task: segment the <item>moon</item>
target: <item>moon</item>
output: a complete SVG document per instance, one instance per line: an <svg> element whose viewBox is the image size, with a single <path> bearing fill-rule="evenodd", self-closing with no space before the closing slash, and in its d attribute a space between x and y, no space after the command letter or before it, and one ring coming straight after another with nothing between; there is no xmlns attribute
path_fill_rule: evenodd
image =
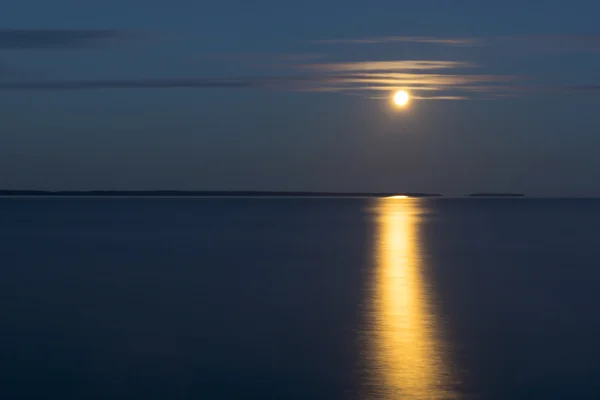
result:
<svg viewBox="0 0 600 400"><path fill-rule="evenodd" d="M394 103L399 107L403 107L407 105L410 99L410 96L408 92L404 90L399 90L394 94L393 99Z"/></svg>

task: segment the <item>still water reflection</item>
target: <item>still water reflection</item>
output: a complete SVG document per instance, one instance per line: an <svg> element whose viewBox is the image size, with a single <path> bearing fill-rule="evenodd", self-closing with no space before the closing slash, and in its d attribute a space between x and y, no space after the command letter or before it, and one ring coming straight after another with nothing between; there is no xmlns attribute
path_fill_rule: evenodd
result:
<svg viewBox="0 0 600 400"><path fill-rule="evenodd" d="M450 387L452 378L439 328L439 322L433 306L432 291L426 279L425 264L420 246L419 230L423 211L422 201L414 199L385 198L377 201L375 212L377 230L376 237L374 273L370 307L367 357L371 373L370 388L367 398L418 400L422 399L435 400L456 398Z"/></svg>

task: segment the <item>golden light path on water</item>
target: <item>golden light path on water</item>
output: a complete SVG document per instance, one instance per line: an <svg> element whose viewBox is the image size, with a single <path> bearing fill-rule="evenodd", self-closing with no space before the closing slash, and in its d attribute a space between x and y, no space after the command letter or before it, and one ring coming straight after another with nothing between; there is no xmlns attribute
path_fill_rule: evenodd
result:
<svg viewBox="0 0 600 400"><path fill-rule="evenodd" d="M378 199L375 209L377 232L375 276L373 280L369 346L368 354L369 368L373 375L369 399L435 400L457 398L448 387L451 381L450 369L445 360L446 356L439 332L437 319L433 309L431 295L424 273L424 262L420 245L419 228L422 209L421 200L401 197Z"/></svg>

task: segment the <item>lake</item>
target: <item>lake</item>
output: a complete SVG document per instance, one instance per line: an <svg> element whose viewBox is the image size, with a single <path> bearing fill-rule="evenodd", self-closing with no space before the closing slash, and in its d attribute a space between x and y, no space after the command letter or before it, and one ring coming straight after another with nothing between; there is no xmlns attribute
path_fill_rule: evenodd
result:
<svg viewBox="0 0 600 400"><path fill-rule="evenodd" d="M195 198L15 198L0 198L0 399L14 399L324 399L413 399L543 400L600 397L600 200L588 199L527 199Z"/></svg>

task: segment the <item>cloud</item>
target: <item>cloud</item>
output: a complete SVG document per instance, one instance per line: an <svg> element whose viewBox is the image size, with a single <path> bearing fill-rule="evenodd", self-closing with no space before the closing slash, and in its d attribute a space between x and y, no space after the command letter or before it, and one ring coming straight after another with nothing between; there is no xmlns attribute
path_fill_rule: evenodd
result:
<svg viewBox="0 0 600 400"><path fill-rule="evenodd" d="M409 60L402 60L398 61L369 61L349 62L327 63L297 65L296 67L300 69L307 69L319 71L338 72L361 71L406 71L429 70L435 70L468 67L473 67L474 65L466 62L450 61Z"/></svg>
<svg viewBox="0 0 600 400"><path fill-rule="evenodd" d="M433 73L429 71L471 66L467 63L450 61L414 60L387 61L297 64L286 65L287 70L311 70L310 74L293 74L274 76L206 78L115 80L46 81L33 81L5 82L0 84L0 90L73 90L153 88L274 88L296 90L323 91L342 91L351 89L360 90L389 90L399 86L416 90L437 90L441 87L447 87L462 84L470 85L506 81L509 77L498 77L490 75L466 75Z"/></svg>
<svg viewBox="0 0 600 400"><path fill-rule="evenodd" d="M418 43L465 47L478 46L483 44L480 39L475 38L461 37L456 38L452 37L448 38L439 37L417 36L386 36L384 37L350 39L328 39L315 41L315 43L328 44L371 44L394 43L402 42L407 43Z"/></svg>
<svg viewBox="0 0 600 400"><path fill-rule="evenodd" d="M55 29L0 29L0 49L5 50L48 49L68 49L91 48L102 46L111 43L120 42L142 36L141 34L129 31L115 30L77 30Z"/></svg>
<svg viewBox="0 0 600 400"><path fill-rule="evenodd" d="M390 60L331 61L324 59L324 54L304 53L267 54L245 53L205 54L200 56L200 60L217 61L233 64L254 64L258 67L276 66L281 74L252 76L210 77L188 78L26 81L11 73L9 66L0 60L0 91L14 90L63 91L115 89L168 89L172 88L207 89L227 88L327 92L362 96L368 98L386 96L392 91L400 89L409 90L414 98L420 100L457 100L593 92L600 91L600 86L592 85L570 86L537 86L521 76L482 73L475 64L455 59L443 60L400 59ZM600 35L513 35L482 38L470 37L385 36L377 38L321 40L321 44L345 44L410 43L462 47L491 46L500 48L532 50L600 50ZM118 30L0 29L0 50L96 48L149 36L141 32Z"/></svg>
<svg viewBox="0 0 600 400"><path fill-rule="evenodd" d="M172 88L240 88L265 87L269 84L269 80L259 79L250 79L150 79L128 80L87 80L65 81L43 81L21 82L8 82L0 83L0 90L48 90L52 91L63 90L82 90L105 89L149 89Z"/></svg>
<svg viewBox="0 0 600 400"><path fill-rule="evenodd" d="M118 89L237 89L278 90L316 92L327 92L362 96L368 98L378 97L398 89L404 89L412 92L413 99L422 100L450 100L483 99L592 92L600 92L600 85L536 85L524 77L515 75L501 75L478 73L460 73L462 67L470 67L476 69L475 65L457 61L423 60L394 60L390 61L369 61L301 64L295 63L286 66L290 74L263 76L237 76L227 77L143 79L105 80L13 81L0 80L0 90L5 91L64 91Z"/></svg>
<svg viewBox="0 0 600 400"><path fill-rule="evenodd" d="M357 83L366 83L396 85L420 85L437 86L460 85L468 85L495 82L495 83L508 82L520 79L520 77L513 75L468 74L442 74L420 73L381 73L346 74L333 75L331 78L337 77L340 80L349 81Z"/></svg>
<svg viewBox="0 0 600 400"><path fill-rule="evenodd" d="M555 95L565 95L572 94L593 93L600 92L600 84L577 85L559 84L547 84L543 85L537 84L525 83L521 85L512 84L495 86L488 86L484 85L480 86L464 87L460 89L466 92L481 94L486 94L493 97L518 97L542 95L544 96Z"/></svg>
<svg viewBox="0 0 600 400"><path fill-rule="evenodd" d="M338 79L322 76L271 76L269 77L241 77L219 78L186 78L142 79L116 80L71 80L49 81L32 81L0 82L0 90L46 90L50 91L69 90L119 89L158 89L181 88L274 88L293 89L316 84L324 84Z"/></svg>
<svg viewBox="0 0 600 400"><path fill-rule="evenodd" d="M41 81L16 81L0 83L0 90L43 90L47 91L117 89L220 88L237 88L305 91L312 92L361 93L365 96L375 93L389 92L401 88L420 94L419 97L444 100L457 99L462 95L448 92L459 90L463 87L493 86L514 81L518 77L478 74L444 73L448 70L475 66L466 62L435 60L407 60L307 63L303 64L296 61L297 57L292 57L295 62L284 66L291 74L283 75L212 78L183 78L116 80ZM288 59L287 55L283 55L281 59Z"/></svg>
<svg viewBox="0 0 600 400"><path fill-rule="evenodd" d="M457 47L503 47L515 50L521 49L539 51L576 51L581 52L600 51L600 33L596 34L539 34L509 35L485 37L449 37L427 36L388 36L369 38L335 39L318 40L313 43L326 44L370 44L403 43L430 44Z"/></svg>
<svg viewBox="0 0 600 400"><path fill-rule="evenodd" d="M425 73L419 81L415 80L409 84L399 84L392 82L381 84L378 79L372 80L369 74L349 74L337 76L322 75L304 76L240 77L226 78L166 79L112 80L45 81L29 82L0 82L0 91L14 90L61 91L116 89L237 89L282 90L313 92L327 92L362 96L366 98L386 98L378 93L391 92L400 88L413 92L412 97L418 100L449 100L487 99L544 95L557 95L600 92L600 85L532 85L525 82L521 84L513 77L486 75L474 75L456 76L456 80L450 76L443 82L437 82L438 76L429 77Z"/></svg>
<svg viewBox="0 0 600 400"><path fill-rule="evenodd" d="M252 62L256 61L265 62L303 62L317 59L324 58L325 54L254 54L232 53L230 54L221 54L205 55L201 57L202 60L215 61L229 61Z"/></svg>
<svg viewBox="0 0 600 400"><path fill-rule="evenodd" d="M0 90L42 90L47 91L117 89L158 89L181 88L239 88L293 90L319 92L339 92L358 91L373 92L390 91L398 88L402 88L417 92L434 92L460 88L464 84L473 85L484 83L491 84L509 79L509 77L498 77L490 75L451 75L445 76L437 74L411 74L407 77L403 76L399 78L381 78L382 74L352 74L330 75L318 75L213 78L113 80L41 81L0 82Z"/></svg>
<svg viewBox="0 0 600 400"><path fill-rule="evenodd" d="M413 96L414 99L423 100L450 100L454 101L455 100L469 100L469 98L465 96L429 96L431 97L425 96Z"/></svg>
<svg viewBox="0 0 600 400"><path fill-rule="evenodd" d="M428 92L432 93L437 92L435 96L427 96L428 99L464 99L463 95L447 94L449 90L459 91L463 86L469 87L486 85L493 87L519 80L519 77L510 75L472 74L445 73L446 70L467 68L476 68L474 64L458 61L426 60L395 60L393 61L369 61L301 64L293 67L300 70L310 70L317 73L320 79L313 81L313 85L299 89L307 91L351 93L357 92L370 93L403 89L421 93Z"/></svg>

